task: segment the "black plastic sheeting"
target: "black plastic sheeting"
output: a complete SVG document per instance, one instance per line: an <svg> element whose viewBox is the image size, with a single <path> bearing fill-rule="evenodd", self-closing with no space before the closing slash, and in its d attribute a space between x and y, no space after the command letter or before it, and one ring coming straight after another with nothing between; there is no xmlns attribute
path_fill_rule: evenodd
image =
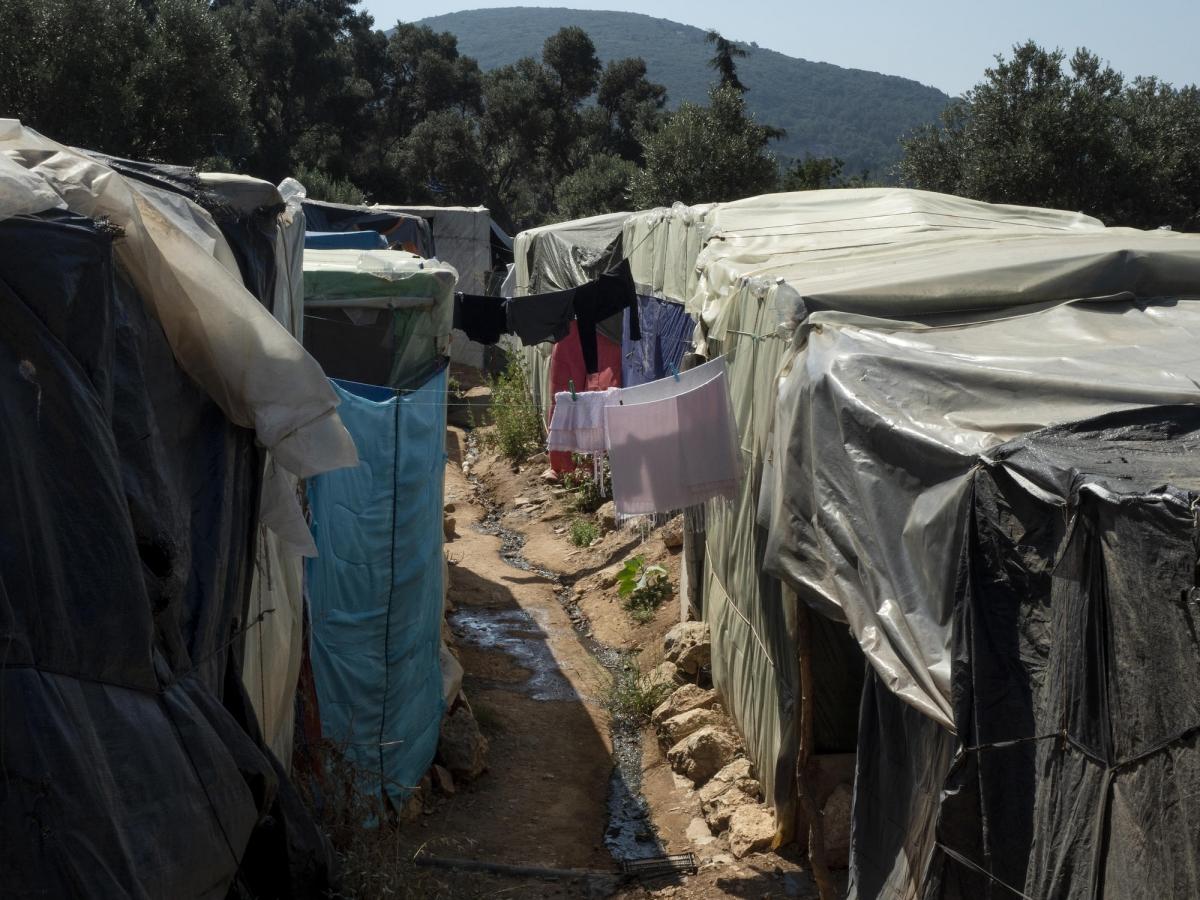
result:
<svg viewBox="0 0 1200 900"><path fill-rule="evenodd" d="M238 210L204 184L192 168L124 159L82 150L122 175L160 189L185 196L210 214L232 250L245 286L274 314L275 285L277 276L275 239L277 217L284 208L282 204L265 205L253 210Z"/></svg>
<svg viewBox="0 0 1200 900"><path fill-rule="evenodd" d="M113 235L85 218L55 213L0 221L0 456L0 703L0 862L4 896L140 897L321 896L330 881L329 848L260 738L233 653L248 605L262 462L252 432L235 427L176 365L162 330L113 263Z"/></svg>
<svg viewBox="0 0 1200 900"><path fill-rule="evenodd" d="M430 223L425 219L414 215L311 200L306 200L302 203L308 231L340 232L368 230L379 232L387 240L390 249L402 249L427 259L434 257L436 249Z"/></svg>
<svg viewBox="0 0 1200 900"><path fill-rule="evenodd" d="M1198 529L1194 506L1200 494L1200 409L1188 406L1144 409L1043 430L994 450L976 475L967 537L962 551L954 633L953 702L961 746L946 783L937 831L939 844L924 897L1060 900L1200 897L1200 590L1197 586Z"/></svg>

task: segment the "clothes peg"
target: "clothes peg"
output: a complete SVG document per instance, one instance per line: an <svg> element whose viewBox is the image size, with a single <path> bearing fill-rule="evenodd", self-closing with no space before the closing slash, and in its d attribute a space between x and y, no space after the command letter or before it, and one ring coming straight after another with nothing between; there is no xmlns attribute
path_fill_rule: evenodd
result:
<svg viewBox="0 0 1200 900"><path fill-rule="evenodd" d="M572 400L577 401L576 389L572 378L568 380L568 385Z"/></svg>
<svg viewBox="0 0 1200 900"><path fill-rule="evenodd" d="M675 364L672 363L669 367L669 371L672 376L676 382L680 382L680 375L677 368Z"/></svg>

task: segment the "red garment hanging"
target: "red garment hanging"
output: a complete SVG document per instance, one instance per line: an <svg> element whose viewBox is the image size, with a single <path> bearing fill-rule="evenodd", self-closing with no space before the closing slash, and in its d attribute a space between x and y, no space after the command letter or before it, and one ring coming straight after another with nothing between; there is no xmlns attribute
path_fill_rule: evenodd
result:
<svg viewBox="0 0 1200 900"><path fill-rule="evenodd" d="M572 321L568 336L554 345L550 363L551 401L548 417L553 417L554 393L570 390L568 382L573 380L577 391L596 391L621 386L621 345L597 332L597 347L599 371L591 375L587 374L576 322ZM556 473L573 472L576 468L569 452L555 451L549 454L551 466Z"/></svg>

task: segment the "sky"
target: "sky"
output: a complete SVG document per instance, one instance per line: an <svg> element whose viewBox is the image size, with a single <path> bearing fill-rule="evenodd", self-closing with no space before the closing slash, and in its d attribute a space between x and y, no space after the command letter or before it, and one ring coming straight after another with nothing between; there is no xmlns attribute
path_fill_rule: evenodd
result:
<svg viewBox="0 0 1200 900"><path fill-rule="evenodd" d="M1031 38L1044 46L1058 46L1070 52L1084 45L1127 76L1152 75L1177 85L1200 83L1200 0L991 0L859 0L855 3L752 0L671 0L654 4L523 0L519 3L472 0L457 3L440 0L361 0L361 8L374 14L378 27L389 27L398 21L481 7L538 6L639 12L707 29L715 28L728 37L802 58L908 77L956 96L978 82L995 55Z"/></svg>

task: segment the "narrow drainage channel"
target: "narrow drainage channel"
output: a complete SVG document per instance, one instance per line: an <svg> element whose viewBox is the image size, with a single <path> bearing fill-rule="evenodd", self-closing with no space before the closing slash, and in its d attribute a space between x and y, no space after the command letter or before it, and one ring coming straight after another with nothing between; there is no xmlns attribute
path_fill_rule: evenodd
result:
<svg viewBox="0 0 1200 900"><path fill-rule="evenodd" d="M614 715L609 719L614 764L607 797L608 821L604 838L607 849L618 863L664 856L666 852L653 829L649 807L641 792L642 752L640 727L634 721ZM458 610L452 617L456 631L466 632L477 646L504 650L532 674L524 686L534 700L560 700L578 697L569 683L558 670L545 642L538 637L539 624L524 610ZM570 584L565 584L559 574L533 565L521 555L525 536L500 524L501 508L488 497L474 474L467 476L486 512L475 529L501 539L500 558L511 567L543 577L555 585L557 599L568 614L579 641L615 679L631 664L631 655L606 645L594 638L589 621L576 604ZM468 434L467 460L473 464L479 453L473 436Z"/></svg>

